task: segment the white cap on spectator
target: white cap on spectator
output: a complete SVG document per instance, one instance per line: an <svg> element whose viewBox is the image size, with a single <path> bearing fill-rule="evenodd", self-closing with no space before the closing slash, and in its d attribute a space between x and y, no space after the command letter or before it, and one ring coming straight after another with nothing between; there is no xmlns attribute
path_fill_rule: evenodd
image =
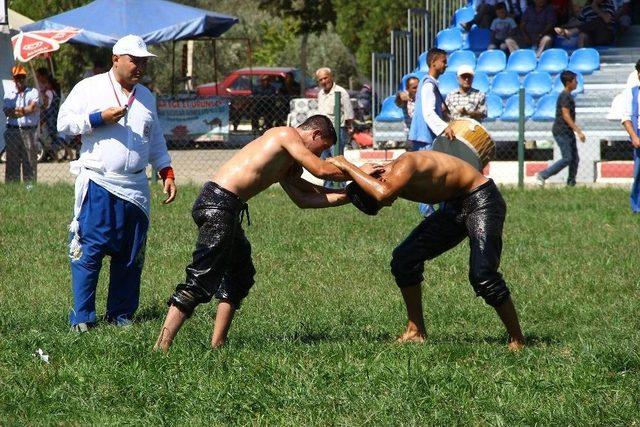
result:
<svg viewBox="0 0 640 427"><path fill-rule="evenodd" d="M129 55L135 57L157 57L148 51L146 44L143 39L139 36L135 35L127 35L118 40L113 47L112 51L114 55Z"/></svg>
<svg viewBox="0 0 640 427"><path fill-rule="evenodd" d="M461 76L465 74L469 74L474 75L474 71L472 67L468 65L464 64L466 65L462 65L458 68L457 75L457 76Z"/></svg>

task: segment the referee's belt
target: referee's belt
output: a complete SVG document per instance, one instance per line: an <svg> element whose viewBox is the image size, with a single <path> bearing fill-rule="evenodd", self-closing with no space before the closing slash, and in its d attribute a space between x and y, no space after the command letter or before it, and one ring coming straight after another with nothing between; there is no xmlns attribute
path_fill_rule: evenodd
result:
<svg viewBox="0 0 640 427"><path fill-rule="evenodd" d="M28 130L34 129L38 126L23 126L7 124L6 127L6 128L11 129L13 129Z"/></svg>

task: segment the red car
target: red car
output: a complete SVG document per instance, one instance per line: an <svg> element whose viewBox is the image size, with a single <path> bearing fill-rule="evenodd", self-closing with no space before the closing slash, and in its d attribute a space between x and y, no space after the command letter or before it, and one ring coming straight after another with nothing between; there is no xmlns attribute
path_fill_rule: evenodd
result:
<svg viewBox="0 0 640 427"><path fill-rule="evenodd" d="M196 86L197 95L201 97L222 96L250 96L253 92L253 88L260 86L260 78L265 75L269 76L273 85L278 89L282 87L287 74L291 74L298 88L300 85L302 74L299 69L288 67L255 67L251 68L244 68L233 71L220 83L208 83ZM318 91L317 83L312 79L307 76L305 96L315 98Z"/></svg>

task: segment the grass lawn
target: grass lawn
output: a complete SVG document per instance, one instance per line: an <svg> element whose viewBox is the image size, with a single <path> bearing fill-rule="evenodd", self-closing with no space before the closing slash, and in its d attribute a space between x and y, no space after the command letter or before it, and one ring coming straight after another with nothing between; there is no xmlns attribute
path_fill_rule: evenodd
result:
<svg viewBox="0 0 640 427"><path fill-rule="evenodd" d="M279 189L269 190L251 201L251 227L244 226L253 246L257 282L234 322L227 348L213 351L208 347L216 304L201 305L179 334L169 355L150 352L166 311L165 300L183 278L197 234L189 211L199 188L183 186L174 205L160 206L162 194L155 189L140 306L134 326L122 329L103 324L83 335L70 334L67 322L71 299L66 240L72 205L72 186L38 186L29 192L21 186L0 186L0 425L173 424L400 425L640 425L640 217L629 214L627 189L503 189L508 211L501 268L511 289L530 346L516 355L506 351L506 335L493 310L475 297L467 280L468 247L465 243L427 265L423 299L429 336L425 344L397 345L393 340L404 328L405 309L388 267L391 251L419 221L415 205L402 201L371 219L350 206L318 211L299 211ZM103 273L98 291L98 313L104 314L107 275ZM52 357L47 365L31 354L40 347Z"/></svg>

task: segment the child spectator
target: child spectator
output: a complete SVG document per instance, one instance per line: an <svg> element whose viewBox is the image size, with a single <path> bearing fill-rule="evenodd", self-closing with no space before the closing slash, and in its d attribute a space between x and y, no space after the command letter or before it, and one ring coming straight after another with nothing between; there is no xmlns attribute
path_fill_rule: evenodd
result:
<svg viewBox="0 0 640 427"><path fill-rule="evenodd" d="M504 3L498 3L495 8L497 17L492 22L490 27L492 40L488 48L490 49L494 49L498 48L502 50L507 50L507 46L505 40L512 35L517 26L514 19L507 16L507 11Z"/></svg>

